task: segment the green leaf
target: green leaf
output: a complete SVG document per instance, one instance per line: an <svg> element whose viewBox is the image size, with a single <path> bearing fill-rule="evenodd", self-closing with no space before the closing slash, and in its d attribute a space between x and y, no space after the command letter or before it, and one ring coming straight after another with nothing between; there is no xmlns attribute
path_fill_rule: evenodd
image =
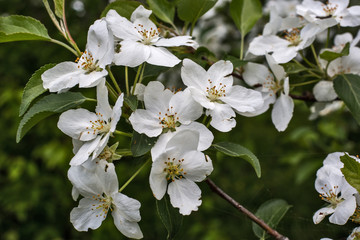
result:
<svg viewBox="0 0 360 240"><path fill-rule="evenodd" d="M219 151L229 156L234 157L238 157L243 159L249 162L253 167L256 173L259 178L261 177L261 168L260 163L258 159L251 151L244 147L240 145L234 143L226 142L221 142L219 143L213 144L212 146Z"/></svg>
<svg viewBox="0 0 360 240"><path fill-rule="evenodd" d="M358 124L360 124L360 76L351 74L344 74L346 75L341 75L337 76L334 80L334 87L337 94L344 102L351 112Z"/></svg>
<svg viewBox="0 0 360 240"><path fill-rule="evenodd" d="M284 216L286 213L292 206L290 205L285 201L281 199L273 199L267 201L261 205L255 214L255 215L261 219L266 223L272 228L276 228L278 224ZM264 229L263 229L255 223L252 224L253 231L258 238L261 239L265 239L269 236L268 235Z"/></svg>
<svg viewBox="0 0 360 240"><path fill-rule="evenodd" d="M178 15L180 19L186 22L194 23L203 15L209 10L216 4L217 0L181 0L177 2L177 9Z"/></svg>
<svg viewBox="0 0 360 240"><path fill-rule="evenodd" d="M295 63L285 63L287 64L282 64L282 66L283 66L286 73L289 74L293 74L309 70L305 67Z"/></svg>
<svg viewBox="0 0 360 240"><path fill-rule="evenodd" d="M178 232L179 232L182 225L183 216L180 214L178 210L173 208L170 203L168 198L167 195L163 195L165 196L160 200L156 200L156 205L157 211L162 222L168 232L167 238L168 240L173 239L175 239L176 236Z"/></svg>
<svg viewBox="0 0 360 240"><path fill-rule="evenodd" d="M350 44L348 41L344 47L342 51L339 53L331 51L325 51L323 52L319 55L320 57L321 58L329 62L330 62L338 58L349 55L349 52Z"/></svg>
<svg viewBox="0 0 360 240"><path fill-rule="evenodd" d="M137 98L136 96L132 95L128 96L127 95L124 99L124 102L129 106L132 111L135 111L137 108L138 103Z"/></svg>
<svg viewBox="0 0 360 240"><path fill-rule="evenodd" d="M20 122L17 132L16 141L19 142L26 133L41 120L55 113L60 113L67 110L75 107L83 103L86 99L81 93L68 92L60 94L52 94L44 97L34 104L24 116Z"/></svg>
<svg viewBox="0 0 360 240"><path fill-rule="evenodd" d="M55 66L57 64L48 64L42 67L33 74L28 82L25 87L24 90L20 107L19 112L19 116L22 116L26 111L34 99L41 95L43 93L47 91L43 87L43 83L41 77L42 74L47 70Z"/></svg>
<svg viewBox="0 0 360 240"><path fill-rule="evenodd" d="M117 0L117 1L110 3L104 10L101 15L101 18L106 16L107 12L111 9L112 9L116 10L119 15L128 19L130 19L131 15L136 8L140 5L141 5L140 2L136 1L128 0Z"/></svg>
<svg viewBox="0 0 360 240"><path fill-rule="evenodd" d="M236 57L229 55L225 57L225 60L231 61L234 67L235 68L243 66L247 63L247 61L241 60L237 57Z"/></svg>
<svg viewBox="0 0 360 240"><path fill-rule="evenodd" d="M237 27L240 31L243 36L245 36L253 27L256 23L262 16L262 6L260 1L258 0L233 0L230 4L230 14Z"/></svg>
<svg viewBox="0 0 360 240"><path fill-rule="evenodd" d="M148 152L149 152L151 148L152 148L156 141L156 138L152 138L148 137L144 134L140 134L135 131L134 130L131 144L131 150L132 152L134 157L138 157L144 155Z"/></svg>
<svg viewBox="0 0 360 240"><path fill-rule="evenodd" d="M147 2L150 8L157 17L163 21L170 24L173 24L173 21L175 13L175 7L174 3L170 2L167 0L147 0Z"/></svg>
<svg viewBox="0 0 360 240"><path fill-rule="evenodd" d="M43 24L37 20L33 18L24 16L14 15L12 16L0 17L0 43L7 42L17 41L32 40L43 40L47 41L51 39L48 34L47 30Z"/></svg>
<svg viewBox="0 0 360 240"><path fill-rule="evenodd" d="M55 10L55 12L56 16L62 19L63 19L64 7L64 1L66 0L54 0Z"/></svg>
<svg viewBox="0 0 360 240"><path fill-rule="evenodd" d="M340 157L341 162L345 163L344 164L344 167L340 169L344 175L347 182L359 192L360 192L360 163L348 155L346 153L345 155Z"/></svg>

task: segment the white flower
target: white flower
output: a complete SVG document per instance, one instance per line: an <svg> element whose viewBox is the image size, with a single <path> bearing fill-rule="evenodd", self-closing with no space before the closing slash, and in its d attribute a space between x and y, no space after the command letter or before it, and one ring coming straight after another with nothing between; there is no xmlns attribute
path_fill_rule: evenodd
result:
<svg viewBox="0 0 360 240"><path fill-rule="evenodd" d="M97 229L110 211L114 219L114 224L121 233L127 237L138 239L144 237L139 227L138 223L141 219L139 210L141 205L140 202L134 199L130 198L123 194L118 192L118 181L114 165L103 160L98 162L92 161L87 161L87 166L80 165L78 166L71 166L68 172L68 176L70 180L79 193L84 197L79 201L79 206L74 208L70 214L70 220L74 226L79 231L88 231L89 228L93 229Z"/></svg>
<svg viewBox="0 0 360 240"><path fill-rule="evenodd" d="M336 99L337 97L337 95L334 89L333 85L333 81L329 81L321 80L314 86L313 91L315 99L320 102L328 102Z"/></svg>
<svg viewBox="0 0 360 240"><path fill-rule="evenodd" d="M360 25L360 6L355 6L348 8L347 7L349 4L349 0L330 0L325 4L319 1L309 0L304 0L301 5L297 5L297 13L302 16L307 20L322 26L323 29L339 24L344 27L352 27Z"/></svg>
<svg viewBox="0 0 360 240"><path fill-rule="evenodd" d="M298 0L270 0L269 2L268 0L264 8L264 12L267 13L271 12L270 13L274 12L279 15L279 16L284 18L289 16L294 17L296 14L296 5L300 4Z"/></svg>
<svg viewBox="0 0 360 240"><path fill-rule="evenodd" d="M338 58L331 62L330 63L328 67L328 74L330 77L334 77L335 75L352 73L353 74L360 75L360 63L359 65L360 59L360 48L356 47L350 47L349 51L349 55Z"/></svg>
<svg viewBox="0 0 360 240"><path fill-rule="evenodd" d="M161 38L159 29L156 26L149 18L152 12L152 11L146 9L141 5L131 14L131 22L118 14L115 10L110 10L107 14L106 19L115 36L120 40L119 44L120 48L119 52L115 54L114 61L116 65L123 65L131 67L135 67L145 62L155 65L170 67L174 66L181 61L164 47L189 46L195 47L196 43L191 38L191 36L180 36L169 38Z"/></svg>
<svg viewBox="0 0 360 240"><path fill-rule="evenodd" d="M73 62L63 62L44 72L41 77L43 81L43 85L45 89L49 89L50 92L60 92L68 90L78 84L80 88L87 88L95 86L100 82L102 78L109 73L104 68L111 63L114 55L113 37L112 32L108 30L106 20L97 20L94 24L90 26L88 34L86 50L79 59L77 63Z"/></svg>
<svg viewBox="0 0 360 240"><path fill-rule="evenodd" d="M250 112L254 112L263 105L261 94L255 91L241 86L235 85L233 87L233 79L231 75L233 68L231 61L219 61L214 64L206 71L200 66L191 60L185 58L181 71L181 76L184 83L190 89L193 99L207 109L206 114L212 117L210 125L222 132L228 132L236 125L235 116L235 111L240 114L244 114Z"/></svg>
<svg viewBox="0 0 360 240"><path fill-rule="evenodd" d="M255 112L248 114L248 116L253 116L261 114L268 109L270 104L274 103L271 118L272 116L272 121L278 131L284 131L287 127L293 115L294 103L292 99L289 95L289 79L286 74L282 66L276 64L272 56L267 54L266 53L266 58L272 73L270 72L268 68L263 65L249 62L244 68L243 79L244 77L245 82L251 86L262 85L256 90L262 92L264 100L264 104L262 108L259 109ZM280 92L279 96L276 94Z"/></svg>
<svg viewBox="0 0 360 240"><path fill-rule="evenodd" d="M174 207L179 208L180 213L184 215L189 215L192 211L196 211L201 204L201 189L194 183L203 181L213 170L212 162L210 158L197 150L199 139L199 134L194 131L182 131L176 133L166 144L165 151L154 160L150 174L150 186L155 197L158 200L162 199L167 190L168 195L169 194L171 203Z"/></svg>
<svg viewBox="0 0 360 240"><path fill-rule="evenodd" d="M360 237L360 227L357 227L353 229L352 233L348 236L347 240L358 240Z"/></svg>
<svg viewBox="0 0 360 240"><path fill-rule="evenodd" d="M163 132L174 131L183 125L188 125L202 115L202 106L193 100L189 90L182 91L175 93L172 92L168 89L164 89L163 84L157 81L151 81L146 87L144 91L144 99L145 109L138 109L132 113L129 119L135 131L145 134L150 137L154 137L158 136Z"/></svg>
<svg viewBox="0 0 360 240"><path fill-rule="evenodd" d="M334 101L329 103L325 102L317 102L310 107L310 111L311 113L309 117L309 120L313 120L320 116L324 116L330 114L330 113L335 111L338 110L344 106L344 105L343 101Z"/></svg>
<svg viewBox="0 0 360 240"><path fill-rule="evenodd" d="M105 83L105 79L103 79L97 87L97 102L96 113L89 112L88 110L82 108L73 110L69 110L61 114L58 123L58 128L63 132L74 139L77 139L84 142L83 144L72 159L70 163L72 165L79 165L88 159L91 154L93 160L100 154L107 144L110 136L114 131L122 113L121 108L123 104L123 94L121 94L117 100L113 109L111 109L108 100L108 92Z"/></svg>

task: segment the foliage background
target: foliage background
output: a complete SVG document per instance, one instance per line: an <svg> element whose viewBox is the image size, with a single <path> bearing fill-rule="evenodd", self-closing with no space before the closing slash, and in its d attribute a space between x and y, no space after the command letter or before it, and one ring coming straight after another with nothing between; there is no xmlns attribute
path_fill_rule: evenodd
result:
<svg viewBox="0 0 360 240"><path fill-rule="evenodd" d="M125 239L114 226L109 216L98 230L80 233L75 230L69 221L69 212L78 204L71 199L71 184L67 178L68 163L72 156L71 140L57 129L56 125L58 116L52 117L42 122L28 133L19 144L15 143L16 130L19 122L18 112L23 88L33 73L42 66L48 63L56 63L68 60L75 60L73 55L60 47L44 42L14 42L0 45L0 186L0 239L8 240L27 239L43 240L52 239L104 239ZM292 239L319 239L323 237L342 239L349 234L355 225L351 223L344 226L336 226L325 220L320 225L313 225L312 214L323 205L314 188L315 174L327 154L336 151L347 151L351 154L358 154L360 132L358 126L348 111L344 110L313 121L308 120L309 112L307 102L296 101L294 117L285 133L278 133L272 124L270 117L270 112L254 118L237 117L237 128L226 134L216 134L214 143L227 140L238 143L252 150L260 160L262 168L262 177L258 179L250 165L244 161L219 154L213 159L214 171L210 178L235 199L254 212L265 201L275 198L282 198L293 206L282 221L276 230ZM199 210L184 218L182 230L177 239L204 239L208 240L223 239L256 239L251 228L251 222L212 192L205 183L201 183L203 203ZM140 226L146 239L166 239L166 231L157 215L155 203L148 182L149 166L124 190L125 194L142 202ZM90 0L68 0L67 15L70 31L80 47L85 48L87 28L98 18L108 1ZM0 16L16 14L30 16L39 20L48 28L50 36L61 39L46 13L41 0L0 0ZM124 183L135 171L142 161L125 158L118 163L119 182ZM123 145L129 144L127 139L120 139ZM84 9L74 9L82 3ZM240 48L234 42L234 49Z"/></svg>

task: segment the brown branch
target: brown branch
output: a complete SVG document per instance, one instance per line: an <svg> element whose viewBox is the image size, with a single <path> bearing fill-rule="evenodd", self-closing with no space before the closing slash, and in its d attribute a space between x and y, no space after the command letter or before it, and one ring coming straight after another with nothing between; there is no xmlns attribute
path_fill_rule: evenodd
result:
<svg viewBox="0 0 360 240"><path fill-rule="evenodd" d="M290 97L294 99L299 100L310 102L317 102L317 101L313 95L314 94L312 94L309 92L304 92L303 94L299 96L300 95L297 95L289 94Z"/></svg>
<svg viewBox="0 0 360 240"><path fill-rule="evenodd" d="M273 229L262 220L260 219L244 207L239 203L232 198L216 185L211 179L207 178L206 182L212 190L214 192L227 201L237 209L244 214L254 222L257 224L271 235L277 240L289 240L287 237L282 235L275 230Z"/></svg>

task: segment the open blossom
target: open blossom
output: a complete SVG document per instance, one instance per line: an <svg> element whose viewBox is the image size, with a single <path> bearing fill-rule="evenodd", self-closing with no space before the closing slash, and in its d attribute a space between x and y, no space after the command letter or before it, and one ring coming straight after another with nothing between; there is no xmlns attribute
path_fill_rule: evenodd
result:
<svg viewBox="0 0 360 240"><path fill-rule="evenodd" d="M113 109L111 107L108 101L108 92L105 83L105 79L103 79L97 87L97 99L96 114L82 108L73 110L69 110L61 114L59 119L58 126L61 131L73 138L84 142L84 143L77 152L70 162L71 165L77 165L81 164L88 159L91 154L94 160L103 150L107 144L110 136L114 131L122 113L121 108L123 104L123 94L119 96Z"/></svg>
<svg viewBox="0 0 360 240"><path fill-rule="evenodd" d="M320 1L308 0L304 0L301 5L297 5L297 14L304 17L307 21L315 23L322 26L323 29L339 24L344 27L352 27L360 25L360 6L355 6L347 8L349 4L349 0L330 0L325 4Z"/></svg>
<svg viewBox="0 0 360 240"><path fill-rule="evenodd" d="M43 85L45 89L49 89L50 92L59 92L68 90L78 84L80 88L87 88L96 86L100 82L102 78L109 73L104 68L112 62L114 53L113 41L113 36L111 32L108 28L105 20L101 19L96 21L93 25L90 26L87 39L87 44L85 52L82 55L76 62L63 62L44 72L41 77L43 81Z"/></svg>
<svg viewBox="0 0 360 240"><path fill-rule="evenodd" d="M189 46L195 47L197 45L191 38L191 36L178 36L170 38L164 38L160 37L160 31L156 26L149 18L152 12L152 11L146 9L141 5L131 14L131 21L119 15L115 10L111 10L107 13L106 20L108 23L118 41L119 50L114 57L114 63L117 65L122 65L131 67L135 67L145 62L155 65L170 67L174 66L180 62L180 60L164 47Z"/></svg>
<svg viewBox="0 0 360 240"><path fill-rule="evenodd" d="M118 230L127 237L138 239L144 237L137 222L141 220L139 209L141 205L140 202L125 195L119 192L118 181L114 165L103 160L97 162L93 161L87 161L85 166L81 165L77 166L71 166L68 172L68 176L74 187L84 198L80 199L79 206L73 209L70 214L70 220L74 226L79 231L88 231L88 229L97 229L110 211L114 219L114 223Z"/></svg>
<svg viewBox="0 0 360 240"><path fill-rule="evenodd" d="M199 142L199 134L194 131L182 131L176 133L166 144L165 151L153 160L152 166L149 179L151 189L156 199L161 200L167 191L168 195L169 193L171 205L179 209L180 213L184 215L189 215L192 211L196 211L201 204L201 191L195 182L201 182L212 172L213 168L211 159L196 149Z"/></svg>
<svg viewBox="0 0 360 240"><path fill-rule="evenodd" d="M274 104L273 110L271 115L272 121L278 131L284 131L287 127L293 115L294 104L292 99L289 95L289 78L287 77L283 67L275 63L274 58L270 55L266 54L266 58L269 65L271 71L263 65L249 62L244 68L243 79L244 77L245 82L251 86L256 86L261 85L257 89L257 91L261 92L264 99L264 103L263 107L252 113L249 113L248 116L255 116L263 113L269 108L270 104Z"/></svg>
<svg viewBox="0 0 360 240"><path fill-rule="evenodd" d="M189 59L184 59L181 71L181 76L184 83L190 90L193 98L205 108L207 109L206 114L211 116L211 120L210 125L222 132L229 132L236 124L234 117L236 116L235 112L242 114L255 111L263 105L261 94L253 90L237 85L233 85L233 79L231 74L233 70L233 66L231 62L222 60L215 63L206 71L201 66Z"/></svg>

